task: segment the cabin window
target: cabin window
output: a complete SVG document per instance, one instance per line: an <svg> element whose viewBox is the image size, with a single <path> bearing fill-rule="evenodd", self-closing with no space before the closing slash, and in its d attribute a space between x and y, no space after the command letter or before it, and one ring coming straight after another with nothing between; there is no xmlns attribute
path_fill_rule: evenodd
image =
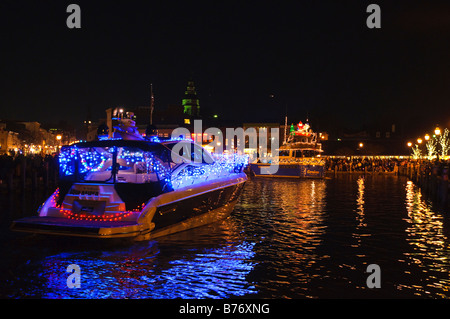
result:
<svg viewBox="0 0 450 319"><path fill-rule="evenodd" d="M315 156L315 152L312 150L304 150L303 153L304 156L307 157L313 157Z"/></svg>
<svg viewBox="0 0 450 319"><path fill-rule="evenodd" d="M279 156L289 156L289 150L280 150L279 152Z"/></svg>
<svg viewBox="0 0 450 319"><path fill-rule="evenodd" d="M136 147L130 147L126 146L122 147L98 147L68 147L62 148L59 159L60 167L60 178L64 180L80 182L127 183L147 183L162 180L170 173L168 157L165 159L161 151L155 150L154 152L146 151Z"/></svg>
<svg viewBox="0 0 450 319"><path fill-rule="evenodd" d="M76 181L82 181L95 174L100 178L95 181L108 182L112 182L111 178L112 176L111 172L113 161L114 147L91 147L87 148L67 147L63 147L59 155L60 175L61 179ZM102 177L100 172L105 172Z"/></svg>
<svg viewBox="0 0 450 319"><path fill-rule="evenodd" d="M303 156L302 151L300 150L295 150L293 155L294 155L295 158L302 158Z"/></svg>

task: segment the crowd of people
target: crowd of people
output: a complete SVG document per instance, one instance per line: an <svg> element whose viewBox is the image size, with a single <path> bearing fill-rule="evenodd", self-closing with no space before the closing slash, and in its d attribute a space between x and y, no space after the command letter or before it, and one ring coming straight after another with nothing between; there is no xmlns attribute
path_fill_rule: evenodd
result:
<svg viewBox="0 0 450 319"><path fill-rule="evenodd" d="M9 184L18 178L22 178L24 180L36 178L40 180L44 178L48 180L54 180L57 175L58 167L58 159L56 154L50 155L31 154L26 156L22 154L18 154L13 156L4 154L0 156L0 182L3 184Z"/></svg>
<svg viewBox="0 0 450 319"><path fill-rule="evenodd" d="M409 169L414 167L416 170L420 163L420 170L425 173L433 172L433 170L437 170L439 174L448 170L449 161L437 160L432 161L424 160L415 160L404 158L403 159L392 157L387 158L375 157L325 157L326 163L326 170L333 172L363 172L386 173L405 173ZM45 179L54 181L58 173L58 158L56 154L43 156L38 154L26 155L18 154L14 156L8 155L0 155L0 184L10 183L14 179L20 178L25 179L37 178L40 180Z"/></svg>
<svg viewBox="0 0 450 319"><path fill-rule="evenodd" d="M423 159L424 160L417 160L405 158L385 157L387 158L375 157L326 157L326 167L328 171L345 172L360 172L397 173L406 173L410 168L419 169L426 173L434 171L433 170L437 170L437 174L441 174L449 164L449 160L440 160L436 159L432 161Z"/></svg>
<svg viewBox="0 0 450 319"><path fill-rule="evenodd" d="M390 172L395 173L399 171L399 167L406 165L409 161L407 159L389 158L365 157L344 157L334 158L328 157L326 163L327 170L343 172Z"/></svg>

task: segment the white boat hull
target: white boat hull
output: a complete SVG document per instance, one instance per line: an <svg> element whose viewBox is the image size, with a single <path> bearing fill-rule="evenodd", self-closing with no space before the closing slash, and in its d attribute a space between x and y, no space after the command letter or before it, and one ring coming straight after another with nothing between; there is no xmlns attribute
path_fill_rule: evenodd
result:
<svg viewBox="0 0 450 319"><path fill-rule="evenodd" d="M205 182L192 187L186 186L175 191L162 194L150 200L140 212L134 212L125 219L117 221L111 220L89 220L73 218L68 218L66 212L58 214L59 210L55 209L46 216L40 216L24 218L13 222L11 230L40 234L98 238L131 238L135 240L148 240L212 223L224 219L230 215L233 210L242 189L247 179L245 174L241 173L232 178L223 178L210 182Z"/></svg>

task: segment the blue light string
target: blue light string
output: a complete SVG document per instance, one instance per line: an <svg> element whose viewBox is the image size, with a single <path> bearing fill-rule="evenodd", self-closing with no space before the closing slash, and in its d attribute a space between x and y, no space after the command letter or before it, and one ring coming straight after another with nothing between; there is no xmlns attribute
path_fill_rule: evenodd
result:
<svg viewBox="0 0 450 319"><path fill-rule="evenodd" d="M123 159L127 165L133 165L133 163L143 163L144 173L148 174L152 173L156 173L159 180L162 180L170 188L178 188L196 183L203 182L241 172L248 163L249 159L248 155L228 154L211 154L215 160L213 163L200 165L189 164L174 176L169 167L165 167L159 158L155 157L151 152L139 152L122 149L116 160ZM79 173L84 174L99 171L103 169L106 162L112 158L112 154L115 150L115 146L106 151L100 153L96 151L88 151L84 149L79 149L75 146L62 149L59 158L60 170L63 175L74 175L75 171L76 163L80 157Z"/></svg>

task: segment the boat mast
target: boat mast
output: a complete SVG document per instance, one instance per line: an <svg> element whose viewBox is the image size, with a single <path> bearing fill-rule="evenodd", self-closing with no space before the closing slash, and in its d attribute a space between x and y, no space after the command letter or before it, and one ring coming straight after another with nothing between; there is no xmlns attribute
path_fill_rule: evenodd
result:
<svg viewBox="0 0 450 319"><path fill-rule="evenodd" d="M282 144L286 144L287 142L287 106L286 104L286 109L285 122L285 126L284 139L284 143Z"/></svg>
<svg viewBox="0 0 450 319"><path fill-rule="evenodd" d="M150 125L152 125L153 112L154 108L154 101L153 88L151 83L151 95L150 112Z"/></svg>

